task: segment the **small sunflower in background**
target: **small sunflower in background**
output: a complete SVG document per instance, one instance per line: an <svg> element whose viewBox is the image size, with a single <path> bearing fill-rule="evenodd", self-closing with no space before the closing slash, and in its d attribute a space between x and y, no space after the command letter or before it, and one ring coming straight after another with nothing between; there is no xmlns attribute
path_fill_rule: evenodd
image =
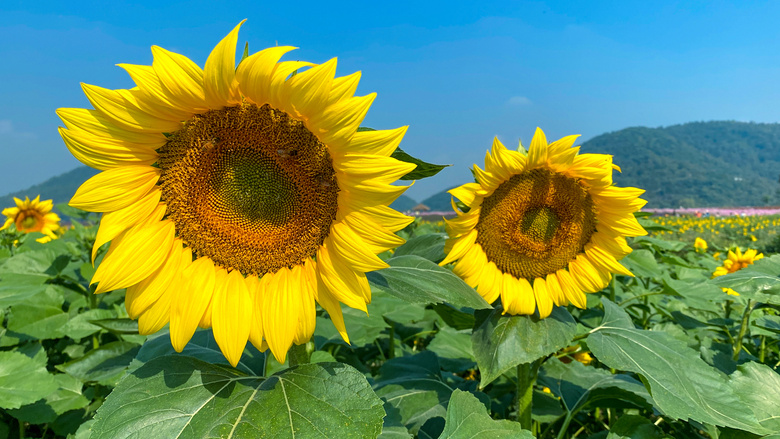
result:
<svg viewBox="0 0 780 439"><path fill-rule="evenodd" d="M549 144L541 129L537 129L527 154L509 150L496 138L485 158L485 171L474 165L476 181L448 191L467 208L461 211L453 202L458 217L447 222L448 238L444 252L449 253L441 265L455 262L453 270L490 303L501 297L504 313L530 315L537 311L542 319L550 315L553 305L563 306L571 303L580 308L587 306L584 293L599 291L609 284L613 272L633 277L631 272L617 261L632 251L624 237L646 235L634 215L646 202L638 197L645 191L640 189L615 187L612 183L613 164L611 156L600 154L579 154L579 147L573 147L577 136L569 136Z"/></svg>
<svg viewBox="0 0 780 439"><path fill-rule="evenodd" d="M236 67L236 38L242 22L212 50L203 69L186 57L154 46L152 66L121 64L137 85L132 89L112 90L84 84L83 90L95 109L58 109L65 126L59 130L71 153L85 164L104 171L82 184L69 204L77 208L103 214L93 253L110 240L111 246L92 279L99 293L127 287L126 308L144 335L156 332L169 323L172 346L181 352L198 327L213 328L214 337L228 361L236 366L248 340L261 350L268 348L281 363L292 344L306 343L314 332L317 302L327 311L344 340L348 339L339 303L365 311L372 296L365 273L388 266L375 255L405 242L393 233L414 220L388 207L407 188L391 184L416 167L390 157L404 135L406 127L383 131L357 131L376 95L354 96L361 72L336 78L336 58L321 64L279 60L295 47L271 47L249 56Z"/></svg>
<svg viewBox="0 0 780 439"><path fill-rule="evenodd" d="M713 278L736 272L752 264L756 261L761 259L765 256L761 253L759 253L754 249L749 249L743 254L738 247L734 250L729 250L727 257L724 261L722 266L716 268L711 278ZM730 288L722 288L723 291L732 296L739 296L739 293Z"/></svg>
<svg viewBox="0 0 780 439"><path fill-rule="evenodd" d="M38 232L42 233L46 236L37 239L38 242L45 243L57 238L56 232L60 229L59 223L60 219L58 215L52 211L53 205L52 200L48 200L40 201L40 195L31 201L27 196L24 201L18 198L14 198L16 206L3 209L2 214L6 216L6 220L0 230L4 230L10 228L13 224L17 231L24 233Z"/></svg>
<svg viewBox="0 0 780 439"><path fill-rule="evenodd" d="M696 237L694 243L694 249L698 252L705 252L708 248L708 246L707 241L699 237Z"/></svg>

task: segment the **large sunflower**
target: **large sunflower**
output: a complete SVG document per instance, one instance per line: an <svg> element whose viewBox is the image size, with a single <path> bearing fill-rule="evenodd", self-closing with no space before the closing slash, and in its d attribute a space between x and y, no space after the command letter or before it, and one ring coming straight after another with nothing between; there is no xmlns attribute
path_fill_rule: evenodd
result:
<svg viewBox="0 0 780 439"><path fill-rule="evenodd" d="M52 200L48 200L40 201L40 195L33 200L26 196L24 201L18 198L14 198L16 206L3 209L2 214L8 217L0 230L8 229L13 224L19 232L27 233L34 232L40 232L47 236L36 239L39 242L47 242L57 238L56 232L59 228L60 219L56 213L51 212L53 205Z"/></svg>
<svg viewBox="0 0 780 439"><path fill-rule="evenodd" d="M371 295L365 272L387 267L376 255L404 242L393 233L412 221L387 206L407 188L390 185L415 167L390 157L407 129L356 132L376 94L353 96L361 73L335 78L336 58L319 65L298 61L278 61L294 47L274 47L262 50L235 64L237 35L241 22L210 54L203 69L182 55L154 46L152 66L122 64L137 85L130 90L111 90L83 84L85 93L95 109L58 109L67 128L59 130L70 151L84 163L104 171L82 184L69 204L85 210L104 213L93 251L110 241L110 247L92 280L98 293L127 287L126 307L130 316L139 320L139 332L149 335L169 323L172 346L180 352L198 327L211 327L224 356L235 366L248 340L263 351L268 346L280 362L291 345L309 341L315 326L315 300L326 310L345 341L347 337L339 302L364 311Z"/></svg>
<svg viewBox="0 0 780 439"><path fill-rule="evenodd" d="M618 260L630 252L624 236L637 236L647 234L632 215L646 203L638 197L645 191L634 188L620 188L612 185L612 170L617 168L608 154L578 154L580 147L573 147L577 136L569 136L548 145L542 129L537 129L527 154L508 150L496 138L485 160L485 171L475 165L474 172L477 182L465 184L448 192L469 208L461 210L453 203L458 217L447 222L448 239L445 249L448 254L442 265L457 261L453 270L491 303L500 297L506 314L532 314L537 310L542 319L551 313L553 304L561 306L571 303L583 309L586 304L584 292L598 292L610 282L612 272L633 276Z"/></svg>

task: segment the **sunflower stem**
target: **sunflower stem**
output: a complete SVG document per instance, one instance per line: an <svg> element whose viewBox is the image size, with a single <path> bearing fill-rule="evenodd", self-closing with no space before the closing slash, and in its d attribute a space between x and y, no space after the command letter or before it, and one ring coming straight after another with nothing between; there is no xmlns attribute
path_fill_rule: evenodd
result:
<svg viewBox="0 0 780 439"><path fill-rule="evenodd" d="M395 357L395 323L391 321L390 323L389 334L389 346L388 359L391 359Z"/></svg>
<svg viewBox="0 0 780 439"><path fill-rule="evenodd" d="M517 421L521 424L522 428L530 431L533 428L531 415L532 411L533 387L536 381L539 367L541 363L537 361L530 363L525 363L517 365L517 393L516 397L517 405Z"/></svg>
<svg viewBox="0 0 780 439"><path fill-rule="evenodd" d="M310 363L310 357L313 350L313 342L308 342L300 345L293 344L288 352L289 367L294 367L299 365L306 364Z"/></svg>
<svg viewBox="0 0 780 439"><path fill-rule="evenodd" d="M764 363L765 359L766 347L766 336L762 335L763 336L760 336L761 341L759 355L759 361L760 363Z"/></svg>
<svg viewBox="0 0 780 439"><path fill-rule="evenodd" d="M754 308L754 302L749 299L743 314L739 332L734 345L733 358L736 362L742 349L742 342L748 327L750 315Z"/></svg>

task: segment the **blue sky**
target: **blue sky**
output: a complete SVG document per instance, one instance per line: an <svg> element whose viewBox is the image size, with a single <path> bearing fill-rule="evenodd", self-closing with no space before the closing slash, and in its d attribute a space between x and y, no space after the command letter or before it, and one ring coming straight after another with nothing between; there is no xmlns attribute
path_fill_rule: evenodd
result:
<svg viewBox="0 0 780 439"><path fill-rule="evenodd" d="M379 93L363 125L379 129L410 125L402 147L410 153L430 162L454 164L436 177L416 183L406 194L418 200L471 179L468 167L482 161L494 135L514 147L519 137L526 145L539 125L551 139L581 133L583 141L602 133L632 126L665 126L693 121L722 120L777 122L780 118L780 2L563 2L325 2L203 1L161 2L38 2L3 0L0 9L0 195L21 189L78 166L58 136L56 107L90 107L78 84L83 82L109 88L131 88L132 81L116 63L151 64L151 44L184 54L202 66L213 46L243 18L248 19L239 36L239 45L248 40L252 52L275 44L301 47L287 58L319 62L338 56L338 75L363 71L358 94Z"/></svg>

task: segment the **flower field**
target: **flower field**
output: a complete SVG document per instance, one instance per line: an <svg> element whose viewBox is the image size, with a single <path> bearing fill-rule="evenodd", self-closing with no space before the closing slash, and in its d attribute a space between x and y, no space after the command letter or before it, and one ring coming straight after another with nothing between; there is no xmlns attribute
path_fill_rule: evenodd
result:
<svg viewBox="0 0 780 439"><path fill-rule="evenodd" d="M471 288L437 263L444 259L444 223L419 220L398 233L408 242L380 255L391 267L369 274L373 297L367 313L343 308L350 344L341 339L324 311L317 311L315 332L304 353L309 359L291 369L249 345L234 368L220 351L210 330L199 330L180 354L172 349L167 330L149 337L139 335L137 322L129 319L123 305L124 290L90 295L90 249L97 233L98 216L59 205L75 221L57 240L39 244L40 233L0 232L0 304L3 308L0 361L0 437L198 437L294 437L413 437L584 437L761 437L780 431L776 416L780 411L779 349L780 256L770 254L735 273L712 279L712 273L723 263L723 249L695 250L692 242L669 234L669 218L641 222L653 235L629 240L633 251L621 261L636 277L618 275L606 289L587 296L587 308L555 307L549 319L505 315L488 307ZM518 421L518 390L525 366L535 369L528 391L532 423L525 432ZM738 227L769 235L771 218L753 217ZM706 227L693 219L676 219L691 229ZM738 297L720 290L733 287Z"/></svg>

